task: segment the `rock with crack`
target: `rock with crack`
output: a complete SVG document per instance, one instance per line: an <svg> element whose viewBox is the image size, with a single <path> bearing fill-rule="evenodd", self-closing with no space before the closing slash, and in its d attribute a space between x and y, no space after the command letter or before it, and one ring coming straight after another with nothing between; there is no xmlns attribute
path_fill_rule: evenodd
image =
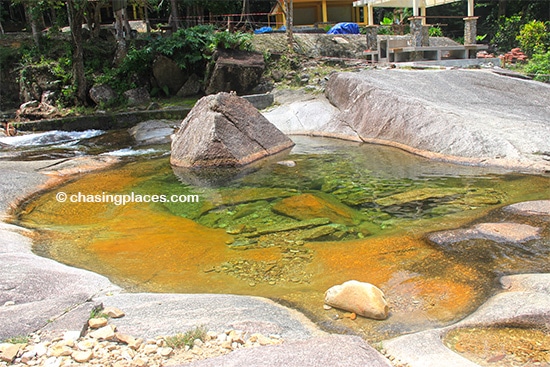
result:
<svg viewBox="0 0 550 367"><path fill-rule="evenodd" d="M202 97L182 123L179 130L173 137L170 163L175 166L192 168L199 167L241 167L265 157L281 152L292 147L294 143L266 119L247 101L233 94L223 93Z"/></svg>

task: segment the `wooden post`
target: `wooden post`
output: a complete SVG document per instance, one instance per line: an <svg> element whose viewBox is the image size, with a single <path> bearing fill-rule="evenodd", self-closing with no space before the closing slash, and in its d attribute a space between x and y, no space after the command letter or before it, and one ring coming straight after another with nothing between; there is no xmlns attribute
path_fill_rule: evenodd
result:
<svg viewBox="0 0 550 367"><path fill-rule="evenodd" d="M327 5L326 0L322 0L322 20L324 23L328 22Z"/></svg>

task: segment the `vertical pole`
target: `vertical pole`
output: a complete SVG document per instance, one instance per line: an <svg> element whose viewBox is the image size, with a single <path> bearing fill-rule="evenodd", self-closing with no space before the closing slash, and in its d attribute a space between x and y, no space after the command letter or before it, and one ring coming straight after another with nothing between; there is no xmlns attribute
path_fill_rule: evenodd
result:
<svg viewBox="0 0 550 367"><path fill-rule="evenodd" d="M412 3L413 11L413 15L414 17L418 17L419 16L418 7L418 0L413 0Z"/></svg>
<svg viewBox="0 0 550 367"><path fill-rule="evenodd" d="M322 20L324 23L328 22L327 5L326 0L322 0Z"/></svg>
<svg viewBox="0 0 550 367"><path fill-rule="evenodd" d="M468 17L473 17L474 15L474 0L468 0Z"/></svg>
<svg viewBox="0 0 550 367"><path fill-rule="evenodd" d="M368 24L370 25L374 25L374 15L373 6L370 2L368 5Z"/></svg>

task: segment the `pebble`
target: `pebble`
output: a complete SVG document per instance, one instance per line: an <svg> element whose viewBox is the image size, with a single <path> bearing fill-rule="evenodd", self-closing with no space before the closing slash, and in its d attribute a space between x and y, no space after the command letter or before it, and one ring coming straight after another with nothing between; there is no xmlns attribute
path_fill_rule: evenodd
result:
<svg viewBox="0 0 550 367"><path fill-rule="evenodd" d="M108 324L108 320L107 319L103 317L98 317L100 318L93 318L89 319L88 324L90 328L94 329L98 329L107 325Z"/></svg>
<svg viewBox="0 0 550 367"><path fill-rule="evenodd" d="M102 313L107 315L112 318L120 318L126 315L125 314L122 310L121 310L115 307L105 307L102 311Z"/></svg>
<svg viewBox="0 0 550 367"><path fill-rule="evenodd" d="M167 336L161 336L145 341L127 334L115 333L116 327L111 323L99 329L89 328L87 333L75 339L75 333L69 332L65 333L63 337L55 339L50 342L41 340L40 333L29 335L29 344L2 344L0 350L3 355L8 348L11 352L11 356L5 356L4 360L0 362L0 367L26 367L30 366L47 367L75 367L80 364L91 367L97 366L130 367L159 367L165 365L185 364L197 360L215 357L237 349L284 343L283 339L277 335L266 336L258 333L250 335L241 330L208 331L204 340L196 339L193 343L193 347L186 346L174 349L168 346L166 340ZM101 337L112 333L113 337L105 339Z"/></svg>

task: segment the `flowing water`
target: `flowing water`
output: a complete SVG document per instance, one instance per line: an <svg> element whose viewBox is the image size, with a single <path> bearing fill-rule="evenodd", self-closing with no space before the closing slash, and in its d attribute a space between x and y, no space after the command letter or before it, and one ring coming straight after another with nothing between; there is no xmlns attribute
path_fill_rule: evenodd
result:
<svg viewBox="0 0 550 367"><path fill-rule="evenodd" d="M426 240L426 233L468 225L504 205L524 200L549 199L550 177L516 174L494 169L451 165L423 159L392 148L317 138L293 137L297 145L281 162L267 161L245 172L223 171L201 173L170 167L167 146L139 150L106 144L100 149L95 136L95 144L79 142L80 148L64 152L65 156L115 151L115 155L126 156L125 163L110 170L83 175L28 201L16 214L17 223L37 230L40 235L35 247L37 253L77 267L92 270L133 291L242 294L269 297L300 310L326 329L343 332L352 330L373 341L458 320L474 310L494 291L496 277L502 273L549 272L547 223L541 240L531 241L518 247L495 250L492 241L478 241L472 248L442 249ZM351 279L373 283L385 292L392 311L388 320L349 319L339 310L323 310L323 294L327 288ZM36 153L25 153L33 158L41 154Z"/></svg>

